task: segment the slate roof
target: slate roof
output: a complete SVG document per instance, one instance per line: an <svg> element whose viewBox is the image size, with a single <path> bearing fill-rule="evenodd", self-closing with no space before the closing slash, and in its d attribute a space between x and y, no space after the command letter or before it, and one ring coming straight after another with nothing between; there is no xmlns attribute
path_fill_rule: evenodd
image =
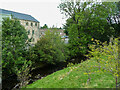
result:
<svg viewBox="0 0 120 90"><path fill-rule="evenodd" d="M22 20L27 20L36 22L40 22L39 21L35 19L35 18L30 15L16 12L3 9L0 9L0 13L4 14L8 14L13 15L13 18L16 18Z"/></svg>

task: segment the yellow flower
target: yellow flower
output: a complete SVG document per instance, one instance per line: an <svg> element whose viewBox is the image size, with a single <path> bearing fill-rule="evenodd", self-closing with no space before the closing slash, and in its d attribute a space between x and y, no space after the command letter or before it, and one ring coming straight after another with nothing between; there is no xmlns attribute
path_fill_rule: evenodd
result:
<svg viewBox="0 0 120 90"><path fill-rule="evenodd" d="M83 73L86 75L88 73Z"/></svg>
<svg viewBox="0 0 120 90"><path fill-rule="evenodd" d="M92 37L91 41L95 40L93 39Z"/></svg>

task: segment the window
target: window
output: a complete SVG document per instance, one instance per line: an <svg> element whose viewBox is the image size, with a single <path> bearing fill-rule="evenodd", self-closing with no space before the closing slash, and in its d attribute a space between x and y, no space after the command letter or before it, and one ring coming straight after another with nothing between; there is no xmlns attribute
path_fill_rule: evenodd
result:
<svg viewBox="0 0 120 90"><path fill-rule="evenodd" d="M28 26L28 22L26 22L27 27Z"/></svg>
<svg viewBox="0 0 120 90"><path fill-rule="evenodd" d="M37 26L37 23L35 23L35 26Z"/></svg>
<svg viewBox="0 0 120 90"><path fill-rule="evenodd" d="M32 30L32 36L34 34L34 30Z"/></svg>
<svg viewBox="0 0 120 90"><path fill-rule="evenodd" d="M30 30L28 30L28 36L30 34Z"/></svg>
<svg viewBox="0 0 120 90"><path fill-rule="evenodd" d="M33 23L31 23L31 26L33 26Z"/></svg>

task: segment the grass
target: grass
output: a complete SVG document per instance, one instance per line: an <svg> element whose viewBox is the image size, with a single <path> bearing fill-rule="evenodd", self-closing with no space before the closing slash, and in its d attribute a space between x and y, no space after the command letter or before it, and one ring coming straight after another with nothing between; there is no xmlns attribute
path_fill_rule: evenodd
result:
<svg viewBox="0 0 120 90"><path fill-rule="evenodd" d="M96 68L93 66L98 65L96 61L95 62L94 58L91 58L91 59L81 63L82 64L78 64L65 68L62 70L55 72L53 74L46 76L48 77L43 78L40 80L38 80L31 84L25 87L28 88L115 88L115 79L112 74L108 72L104 72L104 73L99 71L99 68L96 67ZM90 74L90 78L91 78L90 82L86 82L88 81L88 74L85 74L87 70L89 70L93 72L94 73Z"/></svg>

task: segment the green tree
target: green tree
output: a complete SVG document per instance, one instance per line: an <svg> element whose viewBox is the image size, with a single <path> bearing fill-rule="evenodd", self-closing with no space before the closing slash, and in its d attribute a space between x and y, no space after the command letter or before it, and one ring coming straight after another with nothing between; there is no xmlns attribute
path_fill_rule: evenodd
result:
<svg viewBox="0 0 120 90"><path fill-rule="evenodd" d="M26 42L27 44L27 40L28 38L27 33L25 29L20 23L18 20L12 20L8 18L4 18L2 24L2 64L3 78L5 78L11 75L12 74L16 74L17 70L16 72L16 68L19 69L21 68L24 63L26 59L25 56L26 58L26 50L27 52L26 48L27 46Z"/></svg>
<svg viewBox="0 0 120 90"><path fill-rule="evenodd" d="M66 35L70 35L69 34L68 31L69 33L68 29L70 26L70 25L74 24L74 22L72 18L68 18L66 21L66 22L63 27L65 29L64 33L66 33Z"/></svg>
<svg viewBox="0 0 120 90"><path fill-rule="evenodd" d="M37 66L34 64L38 64L42 62L42 63L53 64L58 64L60 62L64 62L67 57L67 54L68 52L63 41L61 41L61 37L59 36L58 32L53 30L51 33L51 31L47 31L44 36L40 38L40 39L35 45L35 47L31 48L30 58L31 58L34 65Z"/></svg>
<svg viewBox="0 0 120 90"><path fill-rule="evenodd" d="M118 2L117 3L118 10L120 13L120 1Z"/></svg>
<svg viewBox="0 0 120 90"><path fill-rule="evenodd" d="M110 14L107 19L111 27L115 29L114 37L120 37L120 29L119 31L120 23L120 18L119 20L120 16L119 13L120 15L120 1L115 3L116 7L115 13Z"/></svg>
<svg viewBox="0 0 120 90"><path fill-rule="evenodd" d="M111 36L110 41L108 45L106 42L103 43L98 40L95 40L95 44L93 45L89 45L89 46L91 49L92 50L88 52L91 52L87 55L94 58L94 60L96 60L98 64L99 65L93 66L91 67L94 68L99 68L99 71L105 72L109 72L112 73L116 80L116 89L117 87L117 83L119 82L120 72L119 62L120 62L118 55L119 57L119 40L120 38L114 38L112 37ZM92 40L94 40L93 38Z"/></svg>
<svg viewBox="0 0 120 90"><path fill-rule="evenodd" d="M72 55L75 56L75 57L86 53L88 48L88 44L93 43L90 40L92 37L99 40L103 42L105 41L109 41L109 37L112 35L114 35L115 31L113 28L112 29L106 19L110 13L113 13L115 9L115 7L114 3L98 2L79 2L76 0L75 2L63 1L59 6L61 13L70 17L67 19L71 21L67 21L67 30L69 34L69 36L70 50Z"/></svg>
<svg viewBox="0 0 120 90"><path fill-rule="evenodd" d="M43 29L48 29L47 23L46 25L45 23L43 27L40 28Z"/></svg>

